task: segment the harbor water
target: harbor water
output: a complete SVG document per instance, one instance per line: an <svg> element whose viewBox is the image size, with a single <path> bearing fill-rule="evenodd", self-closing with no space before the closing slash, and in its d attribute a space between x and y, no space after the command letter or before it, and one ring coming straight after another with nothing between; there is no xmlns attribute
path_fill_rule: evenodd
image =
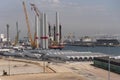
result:
<svg viewBox="0 0 120 80"><path fill-rule="evenodd" d="M120 56L120 47L88 47L74 46L65 46L64 50L68 50L79 51L85 51L98 52L103 53L108 55L119 56Z"/></svg>

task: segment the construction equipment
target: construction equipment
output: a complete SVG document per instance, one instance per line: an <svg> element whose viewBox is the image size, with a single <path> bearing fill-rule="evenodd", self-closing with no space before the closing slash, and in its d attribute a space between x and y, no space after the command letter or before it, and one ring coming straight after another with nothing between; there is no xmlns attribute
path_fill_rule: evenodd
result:
<svg viewBox="0 0 120 80"><path fill-rule="evenodd" d="M40 19L40 14L41 14L39 10L36 6L35 4L30 4L31 6L31 10L34 10L35 14L35 23L36 21L35 25L36 23L35 28L34 41L36 45L37 48L39 48L39 44L38 35L39 37L38 30L38 25L39 27L38 23Z"/></svg>
<svg viewBox="0 0 120 80"><path fill-rule="evenodd" d="M24 0L23 2L23 6L26 19L27 29L28 27L28 37L29 37L32 48L36 48L36 45L32 38L31 31L30 30L30 26L28 16L27 11Z"/></svg>
<svg viewBox="0 0 120 80"><path fill-rule="evenodd" d="M36 5L31 3L30 6L31 4L31 9L35 9L34 10L36 14L36 15L40 17L41 12L39 10L36 6Z"/></svg>

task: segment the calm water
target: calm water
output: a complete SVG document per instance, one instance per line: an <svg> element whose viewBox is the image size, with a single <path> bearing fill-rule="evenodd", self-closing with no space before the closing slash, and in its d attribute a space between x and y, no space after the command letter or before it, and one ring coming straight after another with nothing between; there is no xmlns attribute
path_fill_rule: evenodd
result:
<svg viewBox="0 0 120 80"><path fill-rule="evenodd" d="M118 56L119 55L120 57L120 47L87 47L73 46L67 46L63 49L65 50L69 50L78 51L85 51L98 52L105 53L106 54Z"/></svg>

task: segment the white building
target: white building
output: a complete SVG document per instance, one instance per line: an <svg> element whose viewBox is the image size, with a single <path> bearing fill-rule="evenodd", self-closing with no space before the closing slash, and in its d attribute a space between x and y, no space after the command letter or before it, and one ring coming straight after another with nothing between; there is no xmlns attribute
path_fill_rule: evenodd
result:
<svg viewBox="0 0 120 80"><path fill-rule="evenodd" d="M0 34L0 41L3 42L7 41L7 37L6 39L4 34Z"/></svg>

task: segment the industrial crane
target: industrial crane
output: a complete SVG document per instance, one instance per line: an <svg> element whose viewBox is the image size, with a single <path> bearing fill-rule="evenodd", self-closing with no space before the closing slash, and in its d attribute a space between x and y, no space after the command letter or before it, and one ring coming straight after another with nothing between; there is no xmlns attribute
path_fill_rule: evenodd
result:
<svg viewBox="0 0 120 80"><path fill-rule="evenodd" d="M38 28L38 22L40 19L40 14L41 14L39 10L36 6L35 4L29 4L31 5L31 9L34 10L36 17L36 27L35 25L36 29L34 36L34 42L36 43L36 47L39 48L39 44L38 35L38 30L37 32Z"/></svg>
<svg viewBox="0 0 120 80"><path fill-rule="evenodd" d="M30 26L28 17L27 10L25 4L25 2L23 2L23 6L26 19L27 29L28 27L28 37L29 37L32 48L36 48L36 45L32 38L31 31L30 30Z"/></svg>
<svg viewBox="0 0 120 80"><path fill-rule="evenodd" d="M35 12L38 17L40 17L41 12L39 10L36 6L36 5L31 3L30 6L31 4L31 9L34 9Z"/></svg>

